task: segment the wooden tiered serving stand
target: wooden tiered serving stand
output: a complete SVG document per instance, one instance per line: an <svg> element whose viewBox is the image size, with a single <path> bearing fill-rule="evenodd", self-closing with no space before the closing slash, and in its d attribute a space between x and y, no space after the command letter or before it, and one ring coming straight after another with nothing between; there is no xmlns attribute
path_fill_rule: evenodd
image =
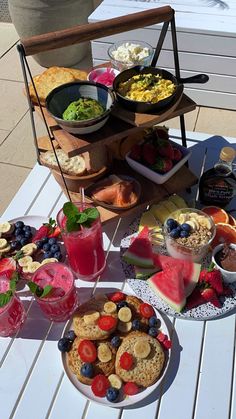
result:
<svg viewBox="0 0 236 419"><path fill-rule="evenodd" d="M180 74L174 12L171 7L165 6L99 22L83 25L68 29L41 35L22 40L18 46L30 111L34 139L39 163L40 152L49 149L61 148L71 157L102 145L107 146L113 159L112 164L112 172L116 174L124 174L132 176L140 182L142 189L140 200L136 206L128 210L114 210L98 206L103 223L118 217L124 216L134 210L146 208L148 204L159 201L169 195L191 187L197 180L195 176L185 165L164 184L158 185L140 175L132 170L125 162L123 150L127 150L125 146L129 137L136 137L139 142L144 128L152 126L172 118L179 116L182 136L182 144L186 146L186 140L184 114L195 109L197 105L183 93L183 85L178 86L174 102L168 108L157 114L142 114L131 112L121 107L120 103L116 104L108 121L103 128L94 133L79 136L70 134L59 127L54 119L49 116L46 109L42 107L39 101L37 106L31 102L28 86L30 80L34 87L32 75L26 57L37 53L71 45L143 27L163 23L151 65L155 66L159 56L169 25L171 29L176 78L180 78ZM79 194L71 191L58 163L58 171L52 171L55 177L71 201L79 201ZM47 136L38 138L36 132L34 120L34 114L35 110L39 112L43 119L47 130Z"/></svg>

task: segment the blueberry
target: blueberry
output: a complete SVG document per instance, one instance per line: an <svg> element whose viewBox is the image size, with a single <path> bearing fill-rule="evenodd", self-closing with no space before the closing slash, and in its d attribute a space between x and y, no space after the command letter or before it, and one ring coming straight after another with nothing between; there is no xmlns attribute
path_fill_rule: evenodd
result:
<svg viewBox="0 0 236 419"><path fill-rule="evenodd" d="M16 241L12 241L10 244L12 250L16 250L20 248L20 242Z"/></svg>
<svg viewBox="0 0 236 419"><path fill-rule="evenodd" d="M180 234L180 231L176 229L171 230L170 235L171 237L175 239L175 238L179 238Z"/></svg>
<svg viewBox="0 0 236 419"><path fill-rule="evenodd" d="M24 226L24 222L22 221L17 221L15 224L16 229L20 228L21 230Z"/></svg>
<svg viewBox="0 0 236 419"><path fill-rule="evenodd" d="M28 239L24 237L20 240L20 245L23 246L24 246L28 243Z"/></svg>
<svg viewBox="0 0 236 419"><path fill-rule="evenodd" d="M26 224L23 228L23 231L30 231L31 233L31 226L27 225Z"/></svg>
<svg viewBox="0 0 236 419"><path fill-rule="evenodd" d="M55 253L54 252L53 257L56 258L57 260L61 260L62 256L61 252L59 251Z"/></svg>
<svg viewBox="0 0 236 419"><path fill-rule="evenodd" d="M42 249L46 252L50 251L51 247L49 244L50 243L45 243L44 245L43 243Z"/></svg>
<svg viewBox="0 0 236 419"><path fill-rule="evenodd" d="M183 229L180 233L180 237L182 238L186 238L189 237L189 232L184 230Z"/></svg>
<svg viewBox="0 0 236 419"><path fill-rule="evenodd" d="M49 251L47 252L45 252L43 256L43 259L52 258L53 256L51 252Z"/></svg>
<svg viewBox="0 0 236 419"><path fill-rule="evenodd" d="M41 237L41 242L44 244L48 242L49 238L48 240L48 237L43 237L42 239Z"/></svg>
<svg viewBox="0 0 236 419"><path fill-rule="evenodd" d="M156 327L160 325L160 320L158 319L154 316L153 316L149 318L149 326L152 327Z"/></svg>
<svg viewBox="0 0 236 419"><path fill-rule="evenodd" d="M74 341L76 337L76 335L74 331L73 330L69 330L66 334L65 337L72 341Z"/></svg>
<svg viewBox="0 0 236 419"><path fill-rule="evenodd" d="M116 336L112 337L111 341L111 345L115 348L119 347L119 346L121 342L121 340L119 336Z"/></svg>
<svg viewBox="0 0 236 419"><path fill-rule="evenodd" d="M80 371L83 376L88 378L92 378L94 374L94 372L93 365L91 363L87 362L85 363L84 363L81 367Z"/></svg>
<svg viewBox="0 0 236 419"><path fill-rule="evenodd" d="M24 239L24 235L22 234L20 234L16 236L16 241L21 242L22 239Z"/></svg>
<svg viewBox="0 0 236 419"><path fill-rule="evenodd" d="M190 232L191 228L189 224L185 223L181 225L181 229L185 231Z"/></svg>
<svg viewBox="0 0 236 419"><path fill-rule="evenodd" d="M43 247L43 244L41 240L40 240L36 242L37 248L40 249Z"/></svg>
<svg viewBox="0 0 236 419"><path fill-rule="evenodd" d="M15 235L16 236L24 234L22 229L20 228L16 228L14 233Z"/></svg>
<svg viewBox="0 0 236 419"><path fill-rule="evenodd" d="M128 307L128 303L125 301L121 301L117 303L117 309L119 310L123 307Z"/></svg>
<svg viewBox="0 0 236 419"><path fill-rule="evenodd" d="M60 249L60 248L58 244L53 244L52 246L51 244L51 249L50 249L53 254L61 250ZM48 244L50 245L49 242Z"/></svg>
<svg viewBox="0 0 236 419"><path fill-rule="evenodd" d="M107 389L106 396L107 400L111 402L116 402L119 396L119 390L113 387L111 387Z"/></svg>
<svg viewBox="0 0 236 419"><path fill-rule="evenodd" d="M24 237L28 239L29 239L33 236L32 235L31 231L27 230L25 231L24 232Z"/></svg>
<svg viewBox="0 0 236 419"><path fill-rule="evenodd" d="M140 321L138 319L134 319L132 322L132 329L135 330L140 330L141 326Z"/></svg>
<svg viewBox="0 0 236 419"><path fill-rule="evenodd" d="M58 349L62 352L69 352L72 346L72 343L68 338L65 337L61 338L58 342Z"/></svg>
<svg viewBox="0 0 236 419"><path fill-rule="evenodd" d="M177 227L178 226L178 222L177 224L176 220L170 218L170 220L169 218L166 222L167 228L168 226L169 231L171 231Z"/></svg>
<svg viewBox="0 0 236 419"><path fill-rule="evenodd" d="M155 337L156 337L158 333L158 329L155 327L151 327L150 329L149 327L148 333L150 336Z"/></svg>
<svg viewBox="0 0 236 419"><path fill-rule="evenodd" d="M53 237L51 238L49 238L48 243L51 245L53 245L57 243L57 239Z"/></svg>

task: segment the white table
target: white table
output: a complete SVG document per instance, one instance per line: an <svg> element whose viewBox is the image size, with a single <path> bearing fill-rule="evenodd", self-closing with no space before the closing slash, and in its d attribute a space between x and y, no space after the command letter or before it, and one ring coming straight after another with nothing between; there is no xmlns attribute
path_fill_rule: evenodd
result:
<svg viewBox="0 0 236 419"><path fill-rule="evenodd" d="M15 338L0 338L0 419L14 418L23 419L59 419L67 417L69 419L144 419L236 419L235 316L235 312L222 318L211 321L187 321L170 318L166 320L173 329L173 355L165 380L159 389L137 407L123 410L101 406L87 400L74 388L63 371L60 354L57 348L57 342L65 324L52 324L42 316L36 304L24 298L24 294L21 290L21 296L28 310L27 319L21 331ZM36 165L1 218L8 219L25 215L41 215L54 217L66 199L48 169ZM135 217L130 217L117 223L111 223L104 230L105 245L107 250L107 267L98 283L89 283L77 280L77 284L81 289L81 298L85 298L101 289L124 288L124 275L121 269L119 254L120 241L130 222ZM210 135L187 133L188 145L196 147L189 165L198 175L206 145L208 149L206 166L211 166L217 154L216 150L227 144L226 140L235 144L234 138L215 137L203 142ZM173 130L172 134L177 138L180 132Z"/></svg>

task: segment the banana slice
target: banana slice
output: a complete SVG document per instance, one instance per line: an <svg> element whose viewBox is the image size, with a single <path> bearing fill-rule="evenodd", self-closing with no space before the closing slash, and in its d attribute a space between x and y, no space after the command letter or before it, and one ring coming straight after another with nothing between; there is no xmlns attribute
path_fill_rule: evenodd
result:
<svg viewBox="0 0 236 419"><path fill-rule="evenodd" d="M0 238L0 250L1 250L7 247L8 243L6 239L2 238L1 240Z"/></svg>
<svg viewBox="0 0 236 419"><path fill-rule="evenodd" d="M142 339L138 339L134 346L134 353L137 358L147 358L151 350L151 349L150 345L148 341L144 340L141 338Z"/></svg>
<svg viewBox="0 0 236 419"><path fill-rule="evenodd" d="M107 314L111 314L116 312L117 311L117 307L115 303L111 301L109 301L105 303L104 306L104 310Z"/></svg>
<svg viewBox="0 0 236 419"><path fill-rule="evenodd" d="M25 256L23 257L18 260L18 264L22 267L26 266L32 262L33 262L33 260L31 256Z"/></svg>
<svg viewBox="0 0 236 419"><path fill-rule="evenodd" d="M30 243L28 244L27 244L21 248L21 250L25 256L31 256L37 249L37 245L34 243Z"/></svg>
<svg viewBox="0 0 236 419"><path fill-rule="evenodd" d="M132 327L132 323L131 321L126 323L121 321L119 321L118 324L117 328L120 332L125 333L129 332L130 331Z"/></svg>
<svg viewBox="0 0 236 419"><path fill-rule="evenodd" d="M123 307L119 310L118 315L119 320L126 323L130 321L132 317L132 313L129 307Z"/></svg>
<svg viewBox="0 0 236 419"><path fill-rule="evenodd" d="M41 265L44 265L48 263L58 262L58 259L54 258L48 258L44 259L41 263Z"/></svg>
<svg viewBox="0 0 236 419"><path fill-rule="evenodd" d="M201 226L207 228L209 230L211 230L211 223L209 219L203 216L199 216L198 218L198 222L200 225Z"/></svg>
<svg viewBox="0 0 236 419"><path fill-rule="evenodd" d="M1 253L6 253L10 251L11 249L10 245L7 246L1 249Z"/></svg>
<svg viewBox="0 0 236 419"><path fill-rule="evenodd" d="M108 379L111 385L111 387L118 389L118 390L121 389L123 383L122 382L122 381L119 376L115 374L110 374L112 375L108 376Z"/></svg>
<svg viewBox="0 0 236 419"><path fill-rule="evenodd" d="M178 218L178 222L181 224L185 223L188 219L188 214L183 213L179 215Z"/></svg>
<svg viewBox="0 0 236 419"><path fill-rule="evenodd" d="M36 261L32 261L34 262L31 262L25 266L23 266L23 272L26 273L33 273L42 265L38 262Z"/></svg>
<svg viewBox="0 0 236 419"><path fill-rule="evenodd" d="M0 233L1 233L5 234L10 232L12 228L12 226L7 220L6 222L0 223Z"/></svg>
<svg viewBox="0 0 236 419"><path fill-rule="evenodd" d="M188 220L190 221L186 221L186 224L190 225L191 229L194 231L197 229L196 226L195 220Z"/></svg>
<svg viewBox="0 0 236 419"><path fill-rule="evenodd" d="M96 323L96 322L99 318L100 317L100 313L98 311L94 311L93 309L93 311L89 311L84 314L83 318L86 325L91 325Z"/></svg>
<svg viewBox="0 0 236 419"><path fill-rule="evenodd" d="M107 362L111 360L112 358L112 353L109 347L106 343L101 343L98 347L97 352L97 356L99 360L99 361L103 362Z"/></svg>
<svg viewBox="0 0 236 419"><path fill-rule="evenodd" d="M189 222L190 221L192 221L195 225L195 230L199 230L200 226L198 220L195 218L190 218Z"/></svg>

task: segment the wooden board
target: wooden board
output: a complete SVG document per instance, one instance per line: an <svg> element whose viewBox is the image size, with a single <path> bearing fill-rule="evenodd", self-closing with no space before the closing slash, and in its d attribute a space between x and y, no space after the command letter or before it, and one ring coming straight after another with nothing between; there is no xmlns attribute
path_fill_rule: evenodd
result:
<svg viewBox="0 0 236 419"><path fill-rule="evenodd" d="M113 167L113 172L117 175L121 174L135 177L136 180L140 182L142 190L140 200L136 206L128 210L112 210L96 205L101 215L102 223L106 223L114 220L120 217L124 217L138 210L143 210L150 204L158 202L173 193L177 193L191 187L192 186L197 183L198 178L185 166L184 166L164 184L158 185L147 179L133 170L133 169L128 166L126 162L122 161L114 160ZM73 202L80 201L80 194L70 192L70 197ZM63 189L65 194L66 194L65 188Z"/></svg>

